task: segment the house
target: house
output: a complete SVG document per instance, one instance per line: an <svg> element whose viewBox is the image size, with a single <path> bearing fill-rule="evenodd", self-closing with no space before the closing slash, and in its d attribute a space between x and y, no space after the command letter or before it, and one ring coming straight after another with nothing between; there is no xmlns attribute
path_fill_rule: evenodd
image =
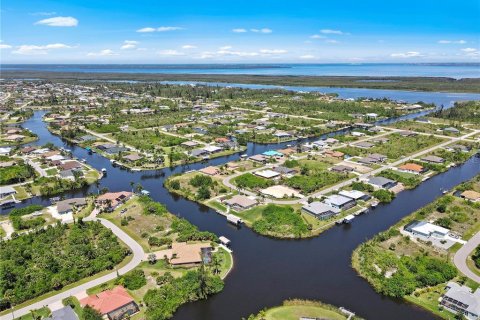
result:
<svg viewBox="0 0 480 320"><path fill-rule="evenodd" d="M122 286L118 286L110 290L107 290L97 294L94 294L80 300L80 304L83 308L87 305L96 310L104 316L111 320L118 320L132 315L138 312L139 308L134 300Z"/></svg>
<svg viewBox="0 0 480 320"><path fill-rule="evenodd" d="M412 131L404 130L406 131L402 131L398 132L398 134L404 137L413 137L417 135L417 133Z"/></svg>
<svg viewBox="0 0 480 320"><path fill-rule="evenodd" d="M371 154L368 154L367 157L374 160L377 163L381 162L385 162L388 158L387 156L381 154L375 153Z"/></svg>
<svg viewBox="0 0 480 320"><path fill-rule="evenodd" d="M326 151L325 149L325 154L331 157L338 158L343 158L344 154L343 152L327 149Z"/></svg>
<svg viewBox="0 0 480 320"><path fill-rule="evenodd" d="M117 206L131 198L133 194L130 192L124 191L120 191L122 192L110 192L100 195L95 201L96 205L107 209L114 210Z"/></svg>
<svg viewBox="0 0 480 320"><path fill-rule="evenodd" d="M285 156L289 156L296 153L296 150L292 148L288 148L279 150L277 151L281 153Z"/></svg>
<svg viewBox="0 0 480 320"><path fill-rule="evenodd" d="M234 162L228 162L226 165L227 169L230 170L235 170L239 168L241 166L238 163Z"/></svg>
<svg viewBox="0 0 480 320"><path fill-rule="evenodd" d="M129 154L131 155L127 155L123 157L124 160L128 162L134 162L142 159L143 157L138 154Z"/></svg>
<svg viewBox="0 0 480 320"><path fill-rule="evenodd" d="M411 233L412 235L426 237L426 238L433 237L442 239L447 236L450 231L451 230L436 225L428 222L420 221L414 221L404 226L404 230Z"/></svg>
<svg viewBox="0 0 480 320"><path fill-rule="evenodd" d="M48 317L44 319L46 320L78 320L79 318L70 305L68 305L62 308L51 312L51 315Z"/></svg>
<svg viewBox="0 0 480 320"><path fill-rule="evenodd" d="M377 177L373 176L375 177L371 177L368 179L368 183L377 188L389 189L395 186L397 183L396 181L382 177Z"/></svg>
<svg viewBox="0 0 480 320"><path fill-rule="evenodd" d="M212 248L210 243L197 243L177 242L173 242L171 251L172 255L169 262L173 265L176 266L182 265L183 266L197 265L202 263L202 262L206 263L210 262Z"/></svg>
<svg viewBox="0 0 480 320"><path fill-rule="evenodd" d="M63 163L58 166L60 170L64 171L67 170L78 169L82 167L82 166L78 161L72 160L74 161L67 161Z"/></svg>
<svg viewBox="0 0 480 320"><path fill-rule="evenodd" d="M380 143L380 144L389 142L389 139L385 137L378 137L371 140L371 141L375 143Z"/></svg>
<svg viewBox="0 0 480 320"><path fill-rule="evenodd" d="M464 145L459 144L456 144L445 147L445 148L447 151L456 152L454 151L468 152L472 149L471 148Z"/></svg>
<svg viewBox="0 0 480 320"><path fill-rule="evenodd" d="M85 198L70 198L72 199L67 199L56 203L57 212L60 214L65 214L72 213L74 208L78 208L86 206L87 203Z"/></svg>
<svg viewBox="0 0 480 320"><path fill-rule="evenodd" d="M0 147L0 155L7 155L11 152L12 148L10 147Z"/></svg>
<svg viewBox="0 0 480 320"><path fill-rule="evenodd" d="M268 150L270 151L263 152L262 155L266 157L279 157L279 158L283 157L283 154L277 151L273 150Z"/></svg>
<svg viewBox="0 0 480 320"><path fill-rule="evenodd" d="M273 167L273 171L277 172L283 175L292 175L298 172L297 171L297 170L290 168L288 168L284 166L275 166L277 167Z"/></svg>
<svg viewBox="0 0 480 320"><path fill-rule="evenodd" d="M207 175L213 176L219 174L220 172L220 170L216 167L212 166L208 166L210 167L203 168L198 171Z"/></svg>
<svg viewBox="0 0 480 320"><path fill-rule="evenodd" d="M202 149L194 149L190 151L190 156L194 157L198 157L207 155L209 153L206 150Z"/></svg>
<svg viewBox="0 0 480 320"><path fill-rule="evenodd" d="M331 171L339 173L348 173L353 171L355 169L353 168L348 166L342 165L336 165L330 168Z"/></svg>
<svg viewBox="0 0 480 320"><path fill-rule="evenodd" d="M267 159L264 155L258 154L260 155L256 155L249 157L250 160L261 163L266 163Z"/></svg>
<svg viewBox="0 0 480 320"><path fill-rule="evenodd" d="M440 305L451 312L457 314L463 314L463 316L470 320L474 320L479 319L480 315L480 289L478 289L474 292L472 292L472 289L464 285L460 285L455 282L448 282L446 288L447 291L445 293L441 298Z"/></svg>
<svg viewBox="0 0 480 320"><path fill-rule="evenodd" d="M341 212L341 210L321 202L316 201L305 205L302 207L302 211L304 212L312 215L318 219L323 220L328 218Z"/></svg>
<svg viewBox="0 0 480 320"><path fill-rule="evenodd" d="M204 150L208 153L210 154L217 153L223 150L223 148L217 146L211 145L207 145L209 146L206 146L202 149Z"/></svg>
<svg viewBox="0 0 480 320"><path fill-rule="evenodd" d="M281 174L280 173L273 170L267 169L266 170L256 171L253 173L256 175L263 178L270 179L277 177Z"/></svg>
<svg viewBox="0 0 480 320"><path fill-rule="evenodd" d="M0 198L2 198L7 197L11 195L15 195L17 193L15 189L13 187L9 186L0 186Z"/></svg>
<svg viewBox="0 0 480 320"><path fill-rule="evenodd" d="M375 144L369 142L363 141L364 142L359 142L353 145L356 147L364 149L368 149L374 146Z"/></svg>
<svg viewBox="0 0 480 320"><path fill-rule="evenodd" d="M437 156L431 155L427 156L426 156L420 159L421 161L434 164L440 164L445 162L445 159L442 158Z"/></svg>
<svg viewBox="0 0 480 320"><path fill-rule="evenodd" d="M426 171L426 170L423 166L413 163L407 163L398 167L399 170L404 172L416 174L420 174Z"/></svg>
<svg viewBox="0 0 480 320"><path fill-rule="evenodd" d="M467 190L462 193L461 194L460 196L466 200L468 200L474 202L480 202L480 193L472 190Z"/></svg>
<svg viewBox="0 0 480 320"><path fill-rule="evenodd" d="M252 199L243 195L236 195L231 198L224 201L224 203L231 207L233 209L237 211L245 210L251 208L257 204L257 201L254 199Z"/></svg>
<svg viewBox="0 0 480 320"><path fill-rule="evenodd" d="M326 198L323 202L328 205L338 209L340 210L344 209L348 209L352 207L356 204L355 200L352 199L341 195L331 195Z"/></svg>
<svg viewBox="0 0 480 320"><path fill-rule="evenodd" d="M357 190L341 190L339 193L339 195L349 198L350 198L356 201L361 200L367 200L371 198L369 195Z"/></svg>
<svg viewBox="0 0 480 320"><path fill-rule="evenodd" d="M447 127L442 130L447 133L460 134L460 130L457 129L453 127Z"/></svg>
<svg viewBox="0 0 480 320"><path fill-rule="evenodd" d="M181 145L182 146L188 148L193 148L199 145L199 143L198 142L189 140L189 141L182 142Z"/></svg>
<svg viewBox="0 0 480 320"><path fill-rule="evenodd" d="M365 133L357 131L352 131L350 134L355 137L361 137L366 135Z"/></svg>
<svg viewBox="0 0 480 320"><path fill-rule="evenodd" d="M260 190L261 193L265 195L273 197L279 199L286 197L290 197L303 198L303 195L301 194L296 190L286 186L280 185L276 185Z"/></svg>

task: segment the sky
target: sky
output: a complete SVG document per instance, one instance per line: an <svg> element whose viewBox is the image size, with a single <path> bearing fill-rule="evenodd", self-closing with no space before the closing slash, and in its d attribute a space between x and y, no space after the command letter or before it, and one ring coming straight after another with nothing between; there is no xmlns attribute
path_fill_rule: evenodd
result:
<svg viewBox="0 0 480 320"><path fill-rule="evenodd" d="M305 63L448 62L480 62L480 0L405 0L401 1L369 0L318 1L246 0L229 1L193 0L174 1L72 0L1 0L0 63L199 63Z"/></svg>

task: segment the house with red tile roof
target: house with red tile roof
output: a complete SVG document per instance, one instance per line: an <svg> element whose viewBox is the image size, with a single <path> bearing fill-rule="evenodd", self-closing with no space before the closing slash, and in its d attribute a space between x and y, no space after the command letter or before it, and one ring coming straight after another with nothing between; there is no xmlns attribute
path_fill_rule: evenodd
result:
<svg viewBox="0 0 480 320"><path fill-rule="evenodd" d="M81 307L89 306L99 312L104 316L107 316L111 320L119 320L132 315L138 312L139 308L134 300L122 286L118 286L112 289L104 291L98 294L91 295L80 300Z"/></svg>
<svg viewBox="0 0 480 320"><path fill-rule="evenodd" d="M113 210L119 205L125 202L132 197L133 193L125 191L120 191L122 192L110 192L100 195L95 201L96 204L101 207L105 209L108 209Z"/></svg>

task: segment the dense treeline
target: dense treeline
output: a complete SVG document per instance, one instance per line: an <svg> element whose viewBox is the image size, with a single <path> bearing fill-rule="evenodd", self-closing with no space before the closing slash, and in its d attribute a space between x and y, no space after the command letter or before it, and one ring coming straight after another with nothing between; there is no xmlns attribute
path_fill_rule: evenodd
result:
<svg viewBox="0 0 480 320"><path fill-rule="evenodd" d="M144 301L147 307L145 315L147 320L161 320L171 318L178 307L184 303L198 300L205 299L210 295L220 292L223 288L223 280L218 276L212 275L202 266L199 270L189 271L183 276L179 278L171 278L158 289L149 290L144 297Z"/></svg>
<svg viewBox="0 0 480 320"><path fill-rule="evenodd" d="M454 108L443 109L439 111L435 112L434 116L439 118L443 118L448 120L464 122L471 123L480 123L480 103L477 101L468 101L466 102L455 102Z"/></svg>
<svg viewBox="0 0 480 320"><path fill-rule="evenodd" d="M1 309L7 309L11 304L15 305L53 290L58 290L67 285L107 269L111 269L125 258L128 252L119 242L113 233L97 222L84 222L80 220L77 224L69 225L58 224L39 231L21 235L11 240L0 243L0 296L2 301Z"/></svg>

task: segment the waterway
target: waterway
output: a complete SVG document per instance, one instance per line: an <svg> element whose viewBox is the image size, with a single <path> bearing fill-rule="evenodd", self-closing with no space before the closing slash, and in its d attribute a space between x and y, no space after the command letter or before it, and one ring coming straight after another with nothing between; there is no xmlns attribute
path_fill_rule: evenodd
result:
<svg viewBox="0 0 480 320"><path fill-rule="evenodd" d="M111 191L130 190L130 181L138 182L151 193L152 198L166 205L171 212L185 218L203 230L207 230L231 239L234 252L235 266L226 280L225 290L207 300L186 304L179 309L173 318L182 320L203 319L240 319L263 308L280 304L284 299L295 298L316 299L339 306L343 306L368 319L435 319L433 315L417 307L399 300L388 299L377 294L367 282L358 276L351 266L351 253L358 245L394 224L403 217L441 196L441 189L450 189L480 173L480 158L472 158L462 165L434 177L413 190L401 192L391 204L380 206L371 212L356 218L351 225L336 226L315 238L300 240L280 240L261 236L244 227L239 229L227 223L224 217L217 214L214 210L170 193L163 186L164 180L172 174L238 159L239 154L213 159L207 162L152 171L133 172L112 166L109 160L96 154L90 155L82 148L68 144L48 131L42 117L45 111L38 111L23 125L39 135L39 140L35 144L44 144L48 142L70 149L75 157L85 160L96 169L106 168L109 174L101 180L100 188L107 187ZM285 143L273 145L248 144L248 155L259 153L269 149L283 147ZM68 194L67 196L82 195L97 191L97 187L93 185L88 188ZM37 197L20 204L41 203L47 205L50 200ZM393 100L399 97L390 96Z"/></svg>

